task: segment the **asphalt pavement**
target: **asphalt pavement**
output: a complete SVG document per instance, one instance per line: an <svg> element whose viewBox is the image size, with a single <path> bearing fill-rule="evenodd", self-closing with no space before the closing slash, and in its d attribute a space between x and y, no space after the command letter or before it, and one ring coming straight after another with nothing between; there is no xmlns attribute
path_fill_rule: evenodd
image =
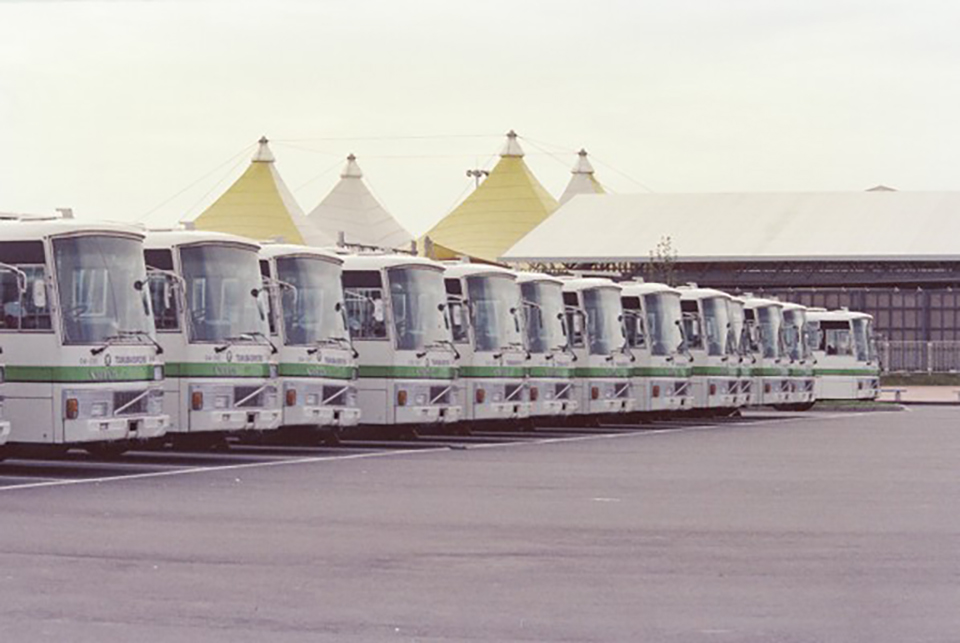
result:
<svg viewBox="0 0 960 643"><path fill-rule="evenodd" d="M150 456L134 454L129 473L79 460L71 465L96 471L61 477L47 470L31 477L29 461L0 463L0 477L23 478L0 489L0 642L219 641L624 641L903 642L960 641L960 409L927 406L912 411L753 417L756 421L589 433L513 441L485 440L425 444L424 448L355 449L347 453L233 453L201 462L151 463Z"/></svg>

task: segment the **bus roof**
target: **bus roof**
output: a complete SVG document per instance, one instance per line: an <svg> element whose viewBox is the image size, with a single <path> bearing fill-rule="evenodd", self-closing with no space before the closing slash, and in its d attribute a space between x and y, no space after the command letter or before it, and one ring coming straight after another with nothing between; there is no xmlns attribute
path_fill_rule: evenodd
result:
<svg viewBox="0 0 960 643"><path fill-rule="evenodd" d="M275 258L285 256L308 256L318 258L339 264L343 264L343 257L329 250L314 247L295 244L269 243L265 243L261 245L260 256L266 258Z"/></svg>
<svg viewBox="0 0 960 643"><path fill-rule="evenodd" d="M343 254L339 256L344 260L344 270L378 270L387 268L406 267L419 267L430 268L443 271L444 267L441 263L427 258L403 254Z"/></svg>
<svg viewBox="0 0 960 643"><path fill-rule="evenodd" d="M176 230L147 230L145 246L149 249L167 249L179 246L203 243L222 243L248 246L252 249L259 250L260 244L248 238L226 233L211 231L174 229Z"/></svg>
<svg viewBox="0 0 960 643"><path fill-rule="evenodd" d="M120 223L96 221L79 221L75 219L51 218L36 219L8 219L0 220L0 240L9 241L20 241L37 240L57 236L101 233L130 236L143 239L145 235L143 227Z"/></svg>

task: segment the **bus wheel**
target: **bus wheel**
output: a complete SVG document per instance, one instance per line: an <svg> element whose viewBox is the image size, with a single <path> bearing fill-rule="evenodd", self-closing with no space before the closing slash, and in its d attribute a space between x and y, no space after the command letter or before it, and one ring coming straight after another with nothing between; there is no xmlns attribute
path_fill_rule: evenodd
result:
<svg viewBox="0 0 960 643"><path fill-rule="evenodd" d="M118 458L129 450L130 444L125 440L120 441L102 442L92 443L84 446L84 450L90 455L96 458L110 460Z"/></svg>

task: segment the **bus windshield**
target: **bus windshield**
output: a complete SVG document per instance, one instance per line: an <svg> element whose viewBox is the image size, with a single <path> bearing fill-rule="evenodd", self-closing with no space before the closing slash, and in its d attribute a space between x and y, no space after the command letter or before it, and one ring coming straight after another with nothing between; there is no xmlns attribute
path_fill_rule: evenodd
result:
<svg viewBox="0 0 960 643"><path fill-rule="evenodd" d="M762 354L765 359L776 359L780 357L780 337L782 322L782 314L781 309L777 306L768 305L759 307L756 310L760 331L760 337L762 349Z"/></svg>
<svg viewBox="0 0 960 643"><path fill-rule="evenodd" d="M474 329L475 351L497 351L508 346L523 346L520 322L520 293L514 280L508 276L487 276L467 276L467 295Z"/></svg>
<svg viewBox="0 0 960 643"><path fill-rule="evenodd" d="M525 303L526 333L528 348L532 353L546 353L552 350L563 348L566 344L563 319L565 310L563 301L561 284L543 281L529 282L521 284L521 293Z"/></svg>
<svg viewBox="0 0 960 643"><path fill-rule="evenodd" d="M183 246L180 250L182 274L184 280L189 329L192 341L205 342L215 342L253 333L266 334L268 330L257 250L251 248L214 244Z"/></svg>
<svg viewBox="0 0 960 643"><path fill-rule="evenodd" d="M281 283L281 304L285 344L290 345L306 345L330 338L346 338L346 333L342 316L343 298L341 284L341 269L338 264L318 258L302 257L280 257L276 259L277 277Z"/></svg>
<svg viewBox="0 0 960 643"><path fill-rule="evenodd" d="M675 355L679 352L682 341L682 333L679 324L682 318L680 296L674 293L664 292L644 295L644 303L646 311L647 331L649 337L651 354L659 356Z"/></svg>
<svg viewBox="0 0 960 643"><path fill-rule="evenodd" d="M852 320L852 324L854 337L854 343L857 361L866 362L872 359L871 340L869 327L870 323L868 319L864 318L857 318Z"/></svg>
<svg viewBox="0 0 960 643"><path fill-rule="evenodd" d="M451 342L452 338L447 318L446 307L446 295L442 272L436 269L427 267L400 267L388 269L388 278L394 326L396 331L396 347L401 350L417 350L442 341Z"/></svg>
<svg viewBox="0 0 960 643"><path fill-rule="evenodd" d="M809 339L809 329L807 328L805 311L801 309L783 309L783 316L783 335L786 355L793 360L801 360L808 359L811 355Z"/></svg>
<svg viewBox="0 0 960 643"><path fill-rule="evenodd" d="M587 325L590 353L597 355L609 355L623 346L625 340L622 323L622 305L619 292L614 288L591 288L583 291L583 298L587 319Z"/></svg>
<svg viewBox="0 0 960 643"><path fill-rule="evenodd" d="M146 287L146 274L142 244L139 240L115 236L92 235L53 240L53 249L65 343L70 344L99 343L125 333L154 335L153 319Z"/></svg>
<svg viewBox="0 0 960 643"><path fill-rule="evenodd" d="M749 351L749 343L747 335L745 318L744 305L742 301L736 300L728 301L728 311L730 319L730 331L728 339L728 354L735 355L746 355Z"/></svg>
<svg viewBox="0 0 960 643"><path fill-rule="evenodd" d="M707 297L702 300L702 304L708 355L715 356L724 356L727 352L727 343L729 332L729 317L727 299L720 297Z"/></svg>

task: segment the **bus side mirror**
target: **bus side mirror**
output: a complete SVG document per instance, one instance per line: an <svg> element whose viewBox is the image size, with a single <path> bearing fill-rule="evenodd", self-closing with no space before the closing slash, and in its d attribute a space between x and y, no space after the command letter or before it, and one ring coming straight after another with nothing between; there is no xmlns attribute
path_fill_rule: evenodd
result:
<svg viewBox="0 0 960 643"><path fill-rule="evenodd" d="M31 290L32 288L31 294L32 302L34 307L39 309L46 308L47 304L45 285L42 279L37 279L32 282Z"/></svg>

